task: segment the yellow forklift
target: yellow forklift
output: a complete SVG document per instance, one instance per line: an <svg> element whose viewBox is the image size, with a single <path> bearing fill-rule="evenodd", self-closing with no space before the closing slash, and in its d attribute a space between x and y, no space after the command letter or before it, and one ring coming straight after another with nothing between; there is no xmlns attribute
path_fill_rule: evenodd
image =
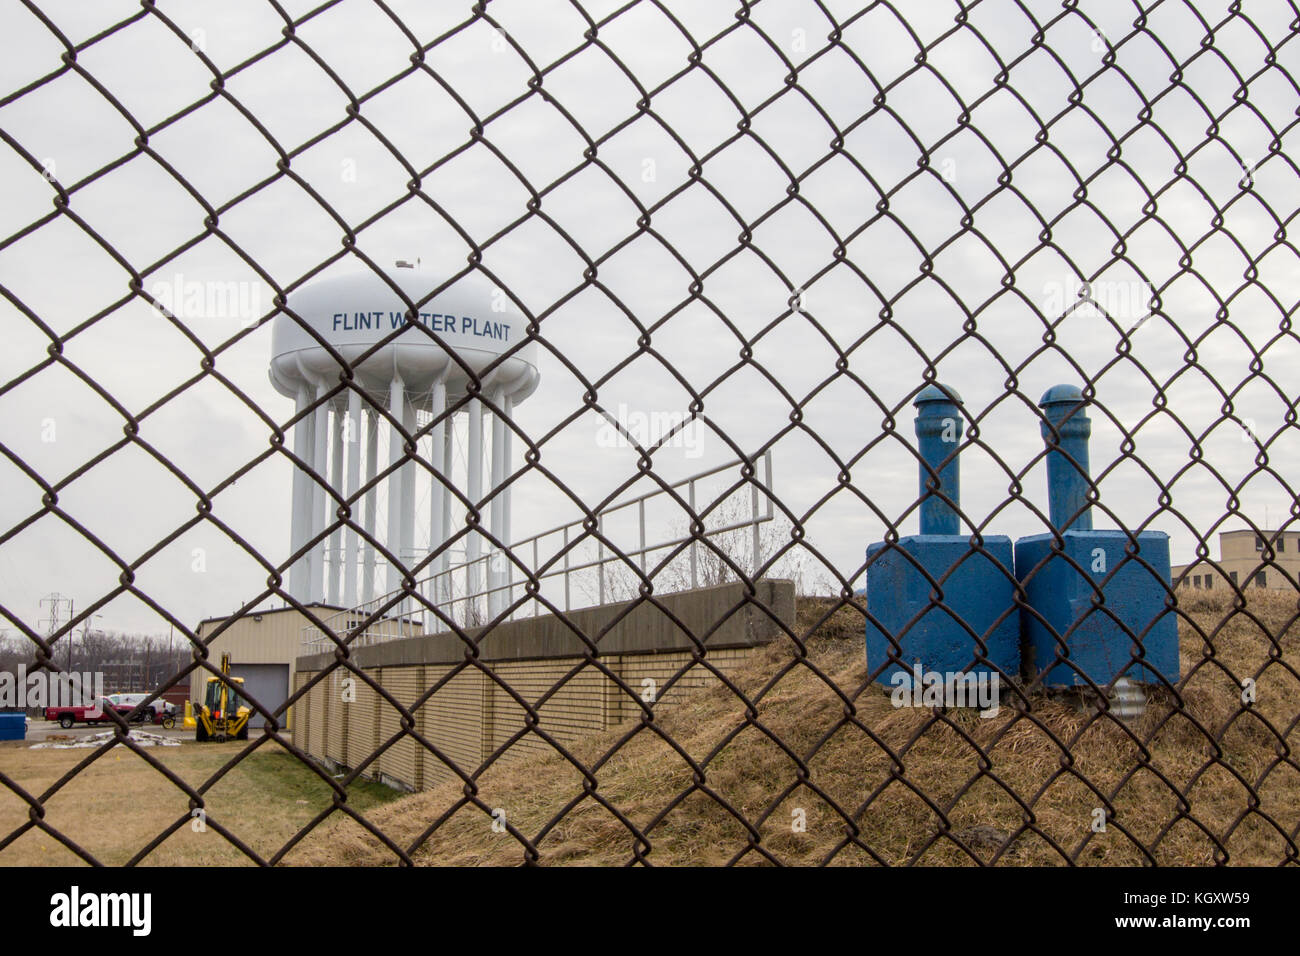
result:
<svg viewBox="0 0 1300 956"><path fill-rule="evenodd" d="M221 672L225 680L214 676L207 678L203 701L194 710L197 742L222 741L231 739L248 740L248 725L253 710L244 704L237 688L243 685L244 678L230 676L230 653L223 653L221 664Z"/></svg>

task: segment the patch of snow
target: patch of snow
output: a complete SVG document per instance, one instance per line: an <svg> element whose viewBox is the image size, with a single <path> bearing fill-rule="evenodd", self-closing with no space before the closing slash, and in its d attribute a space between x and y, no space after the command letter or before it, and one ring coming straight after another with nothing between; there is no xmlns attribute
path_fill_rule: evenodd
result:
<svg viewBox="0 0 1300 956"><path fill-rule="evenodd" d="M32 745L29 749L90 749L100 747L117 736L115 731L105 731L70 741L50 740ZM130 730L129 735L132 742L141 747L162 746L180 746L181 741L176 738L159 735L140 730Z"/></svg>

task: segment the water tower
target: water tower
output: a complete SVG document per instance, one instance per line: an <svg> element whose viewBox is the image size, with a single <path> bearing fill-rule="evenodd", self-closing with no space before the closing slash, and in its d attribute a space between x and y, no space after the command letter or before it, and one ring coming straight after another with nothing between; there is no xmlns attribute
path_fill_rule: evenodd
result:
<svg viewBox="0 0 1300 956"><path fill-rule="evenodd" d="M369 270L315 281L291 293L286 304L303 322L284 312L273 320L270 378L278 392L294 400L300 417L293 432L293 450L341 498L352 498L378 475L381 446L385 446L388 466L402 461L405 438L377 410L386 408L409 435L465 398L472 373L481 381L481 395L508 417L515 406L534 391L538 383L535 342L525 343L523 319L500 309L509 302L478 274L468 276L423 302L442 280L408 267L398 267L387 276L418 308L420 329L404 325L407 306L386 279ZM353 520L410 568L444 543L452 527L453 495L424 468L409 459L352 505ZM503 483L511 457L511 432L485 402L473 398L419 439L417 454L473 503L484 499L484 470L492 491ZM388 562L352 528L339 527L290 568L288 592L297 600L352 608L375 598L380 561L386 566L382 593L399 590L404 570ZM338 506L323 484L302 469L294 469L290 543L295 553L335 523ZM482 561L482 536L473 533L466 539L467 590L477 593L479 568L484 567L488 589L505 586L508 562ZM491 499L488 529L498 541L511 541L510 488ZM357 388L326 398L339 384L342 367L330 349L352 366ZM432 602L449 598L445 573L436 588L427 582L426 595ZM449 551L444 551L420 577L448 571ZM377 532L381 486L385 491L384 532ZM489 593L489 609L503 607L505 591ZM428 550L417 549L417 528L428 528ZM485 415L491 418L488 440L484 441ZM417 515L417 488L425 511Z"/></svg>

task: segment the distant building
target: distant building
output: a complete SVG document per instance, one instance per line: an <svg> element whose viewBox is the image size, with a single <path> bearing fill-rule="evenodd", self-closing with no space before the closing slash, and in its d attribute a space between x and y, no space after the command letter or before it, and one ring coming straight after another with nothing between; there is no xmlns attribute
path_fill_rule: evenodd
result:
<svg viewBox="0 0 1300 956"><path fill-rule="evenodd" d="M302 654L303 629L311 623L296 608L286 607L253 611L233 620L229 617L210 618L200 622L196 629L199 640L206 643L210 641L208 663L219 670L222 653L231 653L231 675L244 678L246 688L271 711L282 705L289 695L296 658ZM190 675L189 697L201 702L206 681L213 673L199 668ZM307 606L318 615L330 615L341 609L313 603ZM254 714L249 726L260 727L266 722L260 714Z"/></svg>
<svg viewBox="0 0 1300 956"><path fill-rule="evenodd" d="M1300 575L1300 532L1263 531L1259 533L1248 529L1219 533L1221 558L1216 562L1201 561L1171 568L1174 588L1187 589L1227 589L1234 585L1239 588L1261 588L1278 591L1294 591ZM1266 551L1270 547L1273 553L1271 563L1266 563Z"/></svg>
<svg viewBox="0 0 1300 956"><path fill-rule="evenodd" d="M296 661L302 654L334 649L334 644L321 637L310 620L294 607L284 607L250 611L237 618L230 616L205 619L196 628L197 637L209 646L208 664L218 670L223 652L231 654L231 675L244 678L249 693L270 710L275 711L285 702L293 685ZM367 637L381 631L385 637L412 636L421 632L418 619L385 619L355 640L357 647L367 642ZM345 628L357 626L361 612L348 612L331 605L312 603L304 606L332 627ZM200 668L190 675L188 690L190 699L201 702L205 685L212 672ZM304 639L313 632L319 644L311 649L304 649ZM266 720L256 712L250 722L250 727L261 728ZM280 723L291 728L292 709Z"/></svg>

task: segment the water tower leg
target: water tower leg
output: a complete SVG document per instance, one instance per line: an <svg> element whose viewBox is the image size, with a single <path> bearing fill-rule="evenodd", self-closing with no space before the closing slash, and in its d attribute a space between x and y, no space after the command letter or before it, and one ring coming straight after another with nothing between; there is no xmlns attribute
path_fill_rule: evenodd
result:
<svg viewBox="0 0 1300 956"><path fill-rule="evenodd" d="M329 539L328 588L328 603L337 607L340 600L340 586L342 566L343 535L342 526L338 524L337 505L331 495L327 500L327 522L334 525ZM344 438L344 424L341 403L333 406L333 426L332 457L330 471L330 488L336 495L343 486Z"/></svg>
<svg viewBox="0 0 1300 956"><path fill-rule="evenodd" d="M291 553L296 553L305 545L309 537L311 517L311 490L310 475L301 467L295 464L292 484ZM309 387L303 383L297 390L295 412L301 416L294 427L294 455L300 460L309 464L312 459L311 447L313 423L313 414L307 411L310 406L311 394ZM289 593L295 600L304 601L309 599L310 555L304 555L291 566L289 573Z"/></svg>
<svg viewBox="0 0 1300 956"><path fill-rule="evenodd" d="M507 394L503 399L502 405L507 424L504 430L502 469L503 476L508 476L512 469L512 445L513 433L508 424L513 418L513 398ZM512 497L513 485L508 485L502 495L503 518L501 540L508 546L513 545L512 530ZM508 602L513 598L513 573L514 563L511 559L514 555L507 555L507 559L504 563L503 582L507 589L504 593Z"/></svg>
<svg viewBox="0 0 1300 956"><path fill-rule="evenodd" d="M471 401L469 409L469 429L467 455L467 494L472 506L477 509L482 497L483 417L483 404L476 399ZM477 615L480 569L478 563L480 552L479 533L471 531L467 536L467 603L466 608L467 620L473 620Z"/></svg>
<svg viewBox="0 0 1300 956"><path fill-rule="evenodd" d="M505 427L501 411L493 413L490 455L490 474L492 498L491 507L490 530L492 538L497 542L502 542L504 526L504 502L500 490L504 477L503 459ZM489 618L498 615L504 606L503 593L499 590L502 579L502 555L497 544L493 544L488 564ZM504 401L504 392L499 388L494 396L494 404L499 411Z"/></svg>
<svg viewBox="0 0 1300 956"><path fill-rule="evenodd" d="M388 498L387 511L388 524L385 546L389 552L400 557L401 539L401 511L403 470L397 466L403 456L404 439L397 425L390 425L389 453ZM394 420L401 422L404 402L404 383L398 375L391 380L388 411ZM396 592L401 587L402 571L399 560L392 560L388 562L386 592Z"/></svg>
<svg viewBox="0 0 1300 956"><path fill-rule="evenodd" d="M416 466L413 458L408 458L402 466L401 527L401 556L403 560L413 560L414 552L414 513ZM417 428L416 407L403 395L402 418L403 425L408 434L413 434ZM416 611L410 598L402 603L403 617L412 614Z"/></svg>
<svg viewBox="0 0 1300 956"><path fill-rule="evenodd" d="M326 386L321 384L316 387L316 408L314 414L314 432L312 466L314 475L312 479L312 499L311 538L317 542L313 547L313 555L311 565L310 602L322 603L324 599L324 559L326 546L322 538L326 525L327 496L323 480L326 474L328 450L328 407L325 402Z"/></svg>
<svg viewBox="0 0 1300 956"><path fill-rule="evenodd" d="M454 468L454 416L449 416L445 425L443 458L448 479L452 480ZM441 580L442 592L441 601L448 604L451 600L453 592L452 581L446 573L450 567L450 553L445 550L439 560L440 570L444 573ZM451 517L452 495L447 491L442 497L442 525L445 534L449 534L451 527Z"/></svg>
<svg viewBox="0 0 1300 956"><path fill-rule="evenodd" d="M348 411L345 426L345 442L347 449L347 497L354 500L360 487L360 454L362 445L360 440L361 396L358 391L351 391L349 395ZM346 546L341 564L344 577L344 606L351 609L357 605L357 578L358 536L355 526L360 508L360 502L353 500L350 506L352 527L348 528L345 535Z"/></svg>
<svg viewBox="0 0 1300 956"><path fill-rule="evenodd" d="M440 379L433 388L430 403L430 410L435 420L430 434L430 462L432 470L429 511L430 515L430 530L429 547L431 553L443 544L445 531L443 521L443 500L446 495L446 485L436 476L444 473L446 444L444 434L447 429L448 420L437 421L439 415L444 415L446 404L446 390L445 381ZM442 558L436 556L429 566L430 580L428 599L436 605L439 601L438 589L441 580L436 576Z"/></svg>
<svg viewBox="0 0 1300 956"><path fill-rule="evenodd" d="M366 411L367 426L366 441L366 484L371 489L366 496L363 524L367 539L364 549L363 568L362 600L367 604L374 599L376 553L372 543L376 530L377 504L377 491L373 484L377 472L378 458L378 413L370 406Z"/></svg>

